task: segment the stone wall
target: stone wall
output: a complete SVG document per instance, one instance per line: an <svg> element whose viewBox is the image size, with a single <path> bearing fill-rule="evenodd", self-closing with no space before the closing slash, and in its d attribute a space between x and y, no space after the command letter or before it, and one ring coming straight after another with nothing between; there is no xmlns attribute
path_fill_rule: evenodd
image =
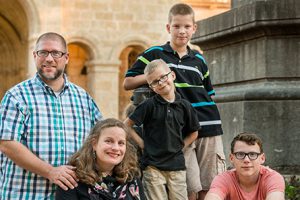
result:
<svg viewBox="0 0 300 200"><path fill-rule="evenodd" d="M300 51L300 1L294 0L270 0L258 1L250 0L246 3L240 4L226 13L197 22L199 27L193 39L194 44L200 45L209 64L210 72L217 93L216 98L221 114L224 131L224 142L227 156L229 152L230 142L234 136L240 132L247 131L255 132L262 137L267 158L267 164L285 173L300 173L300 158L297 146L300 142Z"/></svg>

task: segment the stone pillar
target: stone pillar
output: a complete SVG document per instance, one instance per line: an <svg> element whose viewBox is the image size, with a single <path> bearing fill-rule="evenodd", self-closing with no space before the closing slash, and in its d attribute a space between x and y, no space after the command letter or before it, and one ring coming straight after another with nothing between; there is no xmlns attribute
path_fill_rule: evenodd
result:
<svg viewBox="0 0 300 200"><path fill-rule="evenodd" d="M32 36L28 39L28 66L26 75L26 79L34 76L37 71L33 55L33 51L35 50L35 45L38 38L38 36L36 35Z"/></svg>
<svg viewBox="0 0 300 200"><path fill-rule="evenodd" d="M227 12L198 22L198 29L191 42L200 46L208 63L212 80L217 94L215 99L220 110L223 123L225 152L228 156L230 150L230 142L234 136L243 131L249 131L257 133L263 140L267 159L266 164L286 174L300 174L300 156L298 148L300 141L300 0L295 0L232 0L234 8Z"/></svg>
<svg viewBox="0 0 300 200"><path fill-rule="evenodd" d="M105 118L111 117L118 118L118 113L119 91L119 69L120 63L113 63L98 61L91 61L87 63L88 71L87 69L88 74L87 76L88 84L87 82L89 92L95 101Z"/></svg>

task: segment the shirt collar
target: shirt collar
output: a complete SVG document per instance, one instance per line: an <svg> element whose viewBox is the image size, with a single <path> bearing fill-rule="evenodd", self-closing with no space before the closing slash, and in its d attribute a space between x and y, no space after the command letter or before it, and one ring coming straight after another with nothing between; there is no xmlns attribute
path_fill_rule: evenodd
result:
<svg viewBox="0 0 300 200"><path fill-rule="evenodd" d="M42 87L45 91L49 91L53 92L52 88L49 86L43 81L38 73L39 72L37 72L34 77L35 78L33 78L35 82L41 86L42 86ZM63 76L64 80L64 86L62 90L63 93L66 89L68 89L70 85L70 82L69 82L66 74L64 72Z"/></svg>
<svg viewBox="0 0 300 200"><path fill-rule="evenodd" d="M175 92L175 98L174 102L171 102L171 103L167 101L159 95L157 94L153 97L156 101L162 104L177 104L181 99L181 97L179 93L177 92Z"/></svg>
<svg viewBox="0 0 300 200"><path fill-rule="evenodd" d="M162 46L163 50L167 52L172 53L177 52L173 50L171 46L169 40L167 43ZM187 55L191 57L195 57L195 52L188 46L187 45L188 53Z"/></svg>

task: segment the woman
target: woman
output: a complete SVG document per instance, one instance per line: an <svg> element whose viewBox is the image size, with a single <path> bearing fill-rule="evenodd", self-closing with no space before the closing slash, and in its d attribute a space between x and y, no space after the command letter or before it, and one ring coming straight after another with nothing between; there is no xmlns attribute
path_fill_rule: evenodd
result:
<svg viewBox="0 0 300 200"><path fill-rule="evenodd" d="M145 199L142 185L139 179L137 178L140 174L137 165L137 159L133 148L127 141L129 131L125 125L121 121L111 118L98 122L95 126L79 151L74 154L71 158L69 164L76 167L76 175L79 180L78 185L76 188L65 191L58 187L56 193L56 200L109 200L113 199L134 200L141 200Z"/></svg>

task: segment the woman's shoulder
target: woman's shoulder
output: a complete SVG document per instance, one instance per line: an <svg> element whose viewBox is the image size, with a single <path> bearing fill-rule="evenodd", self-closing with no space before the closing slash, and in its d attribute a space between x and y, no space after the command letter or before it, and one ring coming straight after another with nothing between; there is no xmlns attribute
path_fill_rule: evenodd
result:
<svg viewBox="0 0 300 200"><path fill-rule="evenodd" d="M78 186L72 189L64 190L62 188L58 187L56 191L56 195L55 199L58 200L70 200L68 199L77 200L88 200L90 199L88 194L88 190L89 186L87 184L80 182L78 182Z"/></svg>

